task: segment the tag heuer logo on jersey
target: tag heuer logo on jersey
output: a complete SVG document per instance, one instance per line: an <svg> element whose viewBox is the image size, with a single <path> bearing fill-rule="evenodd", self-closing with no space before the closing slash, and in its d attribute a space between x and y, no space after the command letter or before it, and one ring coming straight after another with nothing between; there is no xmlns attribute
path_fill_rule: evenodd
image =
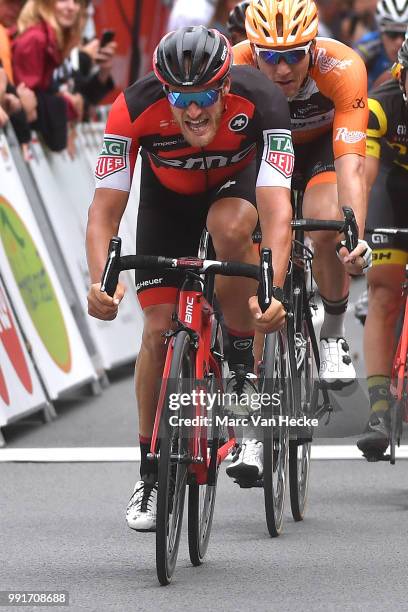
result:
<svg viewBox="0 0 408 612"><path fill-rule="evenodd" d="M229 125L229 129L236 132L241 131L246 128L247 124L248 126L249 119L247 115L242 113L242 114L237 115L230 120Z"/></svg>
<svg viewBox="0 0 408 612"><path fill-rule="evenodd" d="M275 169L287 178L290 178L293 172L294 164L294 151L291 137L289 133L273 130L265 133L265 137L267 137L267 146L266 161Z"/></svg>
<svg viewBox="0 0 408 612"><path fill-rule="evenodd" d="M129 150L131 140L132 139L105 134L102 150L97 162L95 174L98 179L102 179L115 173L125 169L127 167Z"/></svg>

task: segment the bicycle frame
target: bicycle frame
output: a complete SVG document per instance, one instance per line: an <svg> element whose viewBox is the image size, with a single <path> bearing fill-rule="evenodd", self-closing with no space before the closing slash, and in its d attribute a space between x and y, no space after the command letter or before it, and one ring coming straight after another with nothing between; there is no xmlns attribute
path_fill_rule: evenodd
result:
<svg viewBox="0 0 408 612"><path fill-rule="evenodd" d="M405 306L402 331L395 354L392 369L390 390L395 399L400 400L404 399L404 382L407 364L408 340L408 269L406 269L406 275L407 279L403 285L403 295L405 295ZM404 419L408 423L408 412L406 406L405 410Z"/></svg>
<svg viewBox="0 0 408 612"><path fill-rule="evenodd" d="M216 317L213 307L204 296L201 284L193 275L186 272L187 276L178 294L177 313L178 330L169 331L167 335L169 339L168 346L153 431L150 451L155 457L158 453L158 437L160 424L162 417L171 362L172 362L175 339L178 332L182 329L189 330L192 344L195 349L195 379L202 382L211 369L214 373L217 379L222 381L222 372L219 363L212 353L212 329ZM197 484L206 484L210 462L206 433L200 419L206 408L200 401L196 402L195 410L196 424L193 429L193 433L190 443L191 462L189 464L189 472L195 475ZM236 441L233 429L228 427L229 439L217 449L217 466L223 461L234 448Z"/></svg>

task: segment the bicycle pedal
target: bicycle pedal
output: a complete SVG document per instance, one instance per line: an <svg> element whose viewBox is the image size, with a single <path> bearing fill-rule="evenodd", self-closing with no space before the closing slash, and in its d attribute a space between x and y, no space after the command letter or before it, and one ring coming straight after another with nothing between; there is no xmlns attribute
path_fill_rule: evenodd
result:
<svg viewBox="0 0 408 612"><path fill-rule="evenodd" d="M241 488L245 489L252 488L263 488L263 479L259 479L255 481L254 480L236 479L235 479L234 483L237 483L240 487Z"/></svg>

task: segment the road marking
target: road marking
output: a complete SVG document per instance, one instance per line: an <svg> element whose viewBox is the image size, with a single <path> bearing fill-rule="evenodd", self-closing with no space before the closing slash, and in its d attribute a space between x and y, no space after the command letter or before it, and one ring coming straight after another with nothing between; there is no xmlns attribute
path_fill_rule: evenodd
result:
<svg viewBox="0 0 408 612"><path fill-rule="evenodd" d="M72 448L26 448L0 449L0 462L44 462L48 463L69 462L117 462L140 461L140 447L74 447Z"/></svg>
<svg viewBox="0 0 408 612"><path fill-rule="evenodd" d="M133 462L140 461L140 447L110 447L74 448L26 448L0 449L0 462L35 462L48 463L71 462ZM353 445L320 445L314 444L312 448L312 460L351 460L362 459L361 452ZM396 449L396 459L408 459L408 444Z"/></svg>

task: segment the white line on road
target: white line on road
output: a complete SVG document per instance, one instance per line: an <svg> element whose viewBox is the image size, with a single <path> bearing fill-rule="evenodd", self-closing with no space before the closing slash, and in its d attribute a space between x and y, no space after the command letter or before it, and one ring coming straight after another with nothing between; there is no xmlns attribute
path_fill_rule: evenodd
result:
<svg viewBox="0 0 408 612"><path fill-rule="evenodd" d="M140 461L140 447L110 447L76 448L28 448L0 449L0 462L40 462L47 463L70 462L133 462ZM362 455L355 445L320 445L314 444L312 448L312 459L319 460L339 460L362 459ZM408 445L404 445L396 450L396 459L408 459Z"/></svg>

